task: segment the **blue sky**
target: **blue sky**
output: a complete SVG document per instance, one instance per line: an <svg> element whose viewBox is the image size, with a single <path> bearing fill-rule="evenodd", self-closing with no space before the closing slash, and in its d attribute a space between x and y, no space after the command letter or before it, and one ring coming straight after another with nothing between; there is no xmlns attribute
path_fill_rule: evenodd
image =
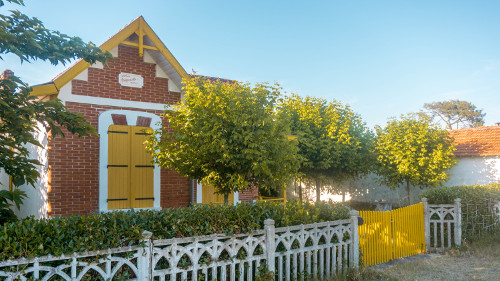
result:
<svg viewBox="0 0 500 281"><path fill-rule="evenodd" d="M388 117L419 111L426 102L460 99L469 101L486 112L486 126L500 121L500 1L434 1L421 0L415 1L202 1L95 1L25 0L26 7L20 9L29 15L39 17L47 27L100 44L136 17L142 15L188 73L193 69L200 74L253 82L279 82L286 91L338 100L349 105L362 116L369 126L384 125ZM3 56L4 61L0 61L0 69L10 68L19 76L32 84L47 82L66 67L39 62L20 65L15 57ZM11 6L1 8L3 14Z"/></svg>

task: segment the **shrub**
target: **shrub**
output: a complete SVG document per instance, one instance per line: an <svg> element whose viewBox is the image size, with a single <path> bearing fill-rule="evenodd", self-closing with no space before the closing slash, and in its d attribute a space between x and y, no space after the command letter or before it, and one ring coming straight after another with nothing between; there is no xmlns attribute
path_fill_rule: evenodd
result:
<svg viewBox="0 0 500 281"><path fill-rule="evenodd" d="M349 209L346 204L324 203L315 205L307 203L303 204L291 201L285 205L271 202L243 203L233 206L197 205L188 208L168 209L160 211L147 210L135 211L122 211L82 216L59 217L39 220L29 218L0 226L0 260L24 257L28 258L36 256L70 254L74 252L92 251L140 244L141 234L146 230L153 233L153 239L167 239L177 237L186 237L216 233L243 233L262 228L266 219L274 219L276 227L336 220L349 218Z"/></svg>
<svg viewBox="0 0 500 281"><path fill-rule="evenodd" d="M7 190L0 190L0 226L6 223L17 221L17 217L12 209L15 205L18 210L22 202L26 197L26 193L18 189L16 189L11 191Z"/></svg>
<svg viewBox="0 0 500 281"><path fill-rule="evenodd" d="M500 200L500 183L488 185L458 186L431 189L427 190L420 195L420 198L427 197L429 204L453 204L456 198L460 198L462 206L462 226L463 238L467 240L476 240L483 232L499 230L500 226L498 222L498 218L493 215L492 210L492 205Z"/></svg>

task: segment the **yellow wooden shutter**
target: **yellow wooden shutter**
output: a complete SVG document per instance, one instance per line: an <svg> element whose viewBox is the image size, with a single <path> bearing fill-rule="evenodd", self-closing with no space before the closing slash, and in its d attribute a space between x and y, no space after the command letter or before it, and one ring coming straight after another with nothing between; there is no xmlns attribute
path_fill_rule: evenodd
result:
<svg viewBox="0 0 500 281"><path fill-rule="evenodd" d="M152 135L152 129L147 127L132 127L131 142L131 184L132 208L144 208L153 207L154 203L154 167L151 154L147 152L144 143Z"/></svg>
<svg viewBox="0 0 500 281"><path fill-rule="evenodd" d="M111 125L108 130L108 196L107 200L108 204L108 209L127 209L131 207L130 194L130 135L131 131L129 126L117 125Z"/></svg>
<svg viewBox="0 0 500 281"><path fill-rule="evenodd" d="M215 193L215 189L214 187L204 183L203 185L202 183L202 204L211 204L209 203L216 204L224 204L224 195L222 194L217 194ZM233 204L234 200L234 193L230 193L228 198L228 202L229 204Z"/></svg>
<svg viewBox="0 0 500 281"><path fill-rule="evenodd" d="M152 133L152 129L148 127L141 127L118 125L111 125L108 130L108 196L107 200L108 204L108 209L146 208L154 206L154 166L152 163L152 156L146 151L144 143Z"/></svg>

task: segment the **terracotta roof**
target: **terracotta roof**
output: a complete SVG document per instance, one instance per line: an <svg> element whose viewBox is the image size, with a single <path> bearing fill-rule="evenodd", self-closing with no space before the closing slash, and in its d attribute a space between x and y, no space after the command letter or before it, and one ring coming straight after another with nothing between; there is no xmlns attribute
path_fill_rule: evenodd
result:
<svg viewBox="0 0 500 281"><path fill-rule="evenodd" d="M486 127L472 128L468 128L448 131L455 140L456 148L455 154L457 157L474 156L500 156L500 126L484 126Z"/></svg>

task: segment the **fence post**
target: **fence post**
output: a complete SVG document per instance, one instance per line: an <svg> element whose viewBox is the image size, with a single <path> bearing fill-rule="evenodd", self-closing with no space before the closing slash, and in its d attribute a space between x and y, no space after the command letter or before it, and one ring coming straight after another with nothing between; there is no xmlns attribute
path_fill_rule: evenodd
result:
<svg viewBox="0 0 500 281"><path fill-rule="evenodd" d="M137 264L138 270L138 276L137 280L152 280L152 243L151 241L152 233L148 231L143 231L142 234L143 238L141 240L145 246L141 249L140 254L138 258Z"/></svg>
<svg viewBox="0 0 500 281"><path fill-rule="evenodd" d="M461 246L462 226L462 220L461 203L461 199L456 197L455 202L455 220L454 237L455 243L457 246Z"/></svg>
<svg viewBox="0 0 500 281"><path fill-rule="evenodd" d="M427 198L422 198L423 205L424 219L425 242L425 247L426 245L425 251L429 251L431 247L430 242L430 214L429 209L428 202Z"/></svg>
<svg viewBox="0 0 500 281"><path fill-rule="evenodd" d="M358 225L358 220L359 212L356 210L352 210L350 211L351 221L352 245L350 255L352 268L356 268L355 269L359 267L359 246Z"/></svg>
<svg viewBox="0 0 500 281"><path fill-rule="evenodd" d="M264 222L265 237L266 251L267 265L267 269L271 272L275 273L275 252L276 248L275 243L275 221L271 219L266 219Z"/></svg>

